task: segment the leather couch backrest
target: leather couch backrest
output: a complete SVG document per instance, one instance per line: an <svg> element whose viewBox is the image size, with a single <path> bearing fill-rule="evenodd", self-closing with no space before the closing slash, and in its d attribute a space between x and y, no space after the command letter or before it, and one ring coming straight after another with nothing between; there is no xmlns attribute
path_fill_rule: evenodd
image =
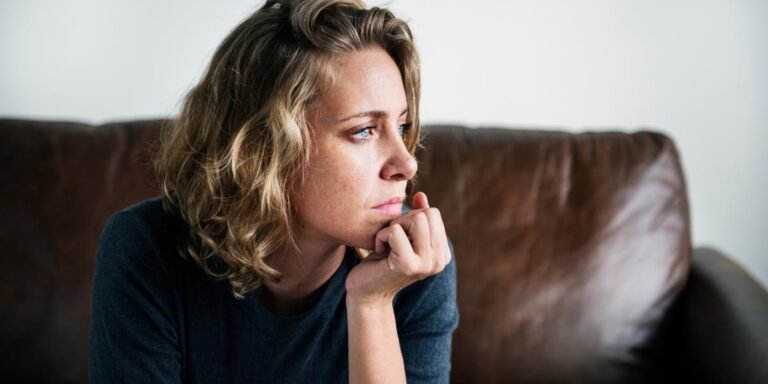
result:
<svg viewBox="0 0 768 384"><path fill-rule="evenodd" d="M686 280L690 259L690 226L684 178L674 144L666 135L650 132L627 133L609 132L574 134L559 132L495 129L471 129L455 126L430 127L424 143L426 149L418 156L421 166L418 190L425 190L432 204L440 208L456 253L460 325L454 337L452 383L528 382L624 382L631 378L654 377L652 356L646 356L662 316Z"/></svg>
<svg viewBox="0 0 768 384"><path fill-rule="evenodd" d="M460 325L454 337L452 382L580 381L612 381L649 368L649 357L643 354L669 304L685 282L690 255L690 229L684 178L673 141L661 134L649 132L629 134L611 132L574 134L555 132L435 126L425 128L425 149L418 153L420 167L417 189L427 192L431 205L440 209L456 253ZM96 248L103 224L112 213L135 202L160 193L150 166L163 120L94 125L0 119L0 245L5 252L0 258L0 377L27 381L86 382L91 278Z"/></svg>
<svg viewBox="0 0 768 384"><path fill-rule="evenodd" d="M160 121L136 122L98 126L70 123L0 120L0 246L4 250L0 262L0 377L11 382L87 382L87 365L91 286L91 276L100 233L107 218L114 212L135 202L159 194L150 169L151 146L157 143Z"/></svg>

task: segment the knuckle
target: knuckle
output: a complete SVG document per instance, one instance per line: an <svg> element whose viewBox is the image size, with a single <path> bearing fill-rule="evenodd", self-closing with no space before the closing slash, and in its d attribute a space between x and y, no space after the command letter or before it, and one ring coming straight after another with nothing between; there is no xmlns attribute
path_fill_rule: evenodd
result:
<svg viewBox="0 0 768 384"><path fill-rule="evenodd" d="M426 209L411 209L405 216L411 216L413 217L419 214L420 213L421 213Z"/></svg>
<svg viewBox="0 0 768 384"><path fill-rule="evenodd" d="M403 272L404 274L409 277L418 277L421 273L421 271L418 265L414 265L413 263L407 263L404 265Z"/></svg>
<svg viewBox="0 0 768 384"><path fill-rule="evenodd" d="M441 259L439 258L435 258L435 259L432 270L435 274L440 272L444 269L445 265Z"/></svg>
<svg viewBox="0 0 768 384"><path fill-rule="evenodd" d="M414 260L415 261L408 266L408 271L407 275L412 278L419 279L421 279L424 272L424 267L421 262Z"/></svg>
<svg viewBox="0 0 768 384"><path fill-rule="evenodd" d="M424 264L422 272L423 272L423 278L425 278L431 276L435 274L436 260L435 258L431 258L430 260L426 260Z"/></svg>

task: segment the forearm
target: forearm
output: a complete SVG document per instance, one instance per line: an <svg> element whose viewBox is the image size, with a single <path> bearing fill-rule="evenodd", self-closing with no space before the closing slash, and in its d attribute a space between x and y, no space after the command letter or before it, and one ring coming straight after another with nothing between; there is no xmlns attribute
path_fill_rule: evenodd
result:
<svg viewBox="0 0 768 384"><path fill-rule="evenodd" d="M374 303L360 303L347 297L349 372L350 383L354 384L369 383L406 383L406 378L403 360L396 325L394 311L391 300L385 300Z"/></svg>

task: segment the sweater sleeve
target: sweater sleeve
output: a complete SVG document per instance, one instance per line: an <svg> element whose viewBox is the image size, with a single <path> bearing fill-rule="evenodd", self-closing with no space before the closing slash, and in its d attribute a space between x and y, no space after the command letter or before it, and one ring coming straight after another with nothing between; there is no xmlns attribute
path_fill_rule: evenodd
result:
<svg viewBox="0 0 768 384"><path fill-rule="evenodd" d="M450 262L441 273L418 282L402 290L395 303L397 316L398 333L405 366L408 383L449 383L452 336L458 325L459 317L456 301L456 263L453 247L449 240L452 257Z"/></svg>
<svg viewBox="0 0 768 384"><path fill-rule="evenodd" d="M174 314L173 277L169 266L160 253L162 248L152 238L150 228L135 214L123 211L112 216L102 232L97 254L93 285L89 370L92 383L177 383L181 381L182 358L178 330Z"/></svg>

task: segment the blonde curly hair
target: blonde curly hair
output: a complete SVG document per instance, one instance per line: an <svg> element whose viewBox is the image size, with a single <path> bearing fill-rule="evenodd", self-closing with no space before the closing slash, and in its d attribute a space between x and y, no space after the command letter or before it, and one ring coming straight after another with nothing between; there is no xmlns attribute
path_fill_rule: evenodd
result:
<svg viewBox="0 0 768 384"><path fill-rule="evenodd" d="M239 298L261 286L266 279L280 280L280 273L262 260L284 244L297 248L291 228L293 213L287 192L294 176L302 173L308 162L311 144L304 113L332 77L330 66L334 56L360 50L370 46L380 46L393 58L402 76L412 127L404 139L412 156L420 146L419 113L420 78L419 60L409 26L386 9L366 7L361 0L270 0L235 28L218 47L202 79L186 96L178 118L162 129L159 153L154 163L163 191L163 204L166 209L176 209L189 226L188 238L178 247L181 254L190 256L208 275L227 280L234 295ZM365 251L357 250L361 258Z"/></svg>

